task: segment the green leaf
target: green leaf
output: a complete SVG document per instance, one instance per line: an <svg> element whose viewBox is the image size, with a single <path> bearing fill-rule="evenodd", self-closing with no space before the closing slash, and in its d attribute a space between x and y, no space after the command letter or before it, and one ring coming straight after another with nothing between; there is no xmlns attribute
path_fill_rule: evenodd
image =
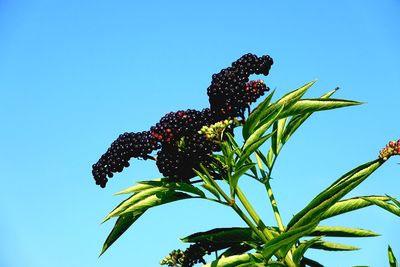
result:
<svg viewBox="0 0 400 267"><path fill-rule="evenodd" d="M262 254L264 258L268 260L279 250L283 251L284 256L292 245L296 243L300 238L308 235L317 226L317 222L312 222L308 224L295 229L291 229L283 233L277 237L267 242L262 250Z"/></svg>
<svg viewBox="0 0 400 267"><path fill-rule="evenodd" d="M114 195L129 194L142 191L146 189L152 188L154 186L139 183L133 186L127 188L116 193L114 193ZM165 181L168 179L166 178L157 178L150 181Z"/></svg>
<svg viewBox="0 0 400 267"><path fill-rule="evenodd" d="M288 93L285 95L275 103L270 105L265 105L264 106L262 102L250 115L248 119L244 125L242 133L245 140L253 133L257 126L265 124L264 120L269 117L273 113L280 109L284 106L288 108L300 99L305 93L316 81L312 81L297 89Z"/></svg>
<svg viewBox="0 0 400 267"><path fill-rule="evenodd" d="M203 191L196 187L190 184L183 182L160 181L159 181L142 181L141 184L150 185L156 187L161 187L177 191L181 191L194 194L199 196L201 197L205 197L205 195Z"/></svg>
<svg viewBox="0 0 400 267"><path fill-rule="evenodd" d="M293 253L292 257L295 264L299 266L300 266L300 262L303 257L305 253L311 246L322 238L323 237L316 237L310 240L302 241L298 247L297 247Z"/></svg>
<svg viewBox="0 0 400 267"><path fill-rule="evenodd" d="M251 134L245 141L242 150L245 150L263 135L272 125L276 120L278 116L285 106L283 105L282 105L278 108L274 109L274 111L261 123L260 124Z"/></svg>
<svg viewBox="0 0 400 267"><path fill-rule="evenodd" d="M322 192L309 203L305 208L295 215L292 219L288 224L288 228L293 228L302 226L307 224L313 221L320 221L323 214L344 196L352 190L362 182L384 162L378 159L362 165L354 169L343 176Z"/></svg>
<svg viewBox="0 0 400 267"><path fill-rule="evenodd" d="M201 186L211 193L213 195L219 200L221 199L220 196L220 195L216 189L215 188L215 187L209 184L203 183L205 184L201 184Z"/></svg>
<svg viewBox="0 0 400 267"><path fill-rule="evenodd" d="M276 155L279 153L281 141L282 141L282 136L284 131L287 118L284 118L274 122L273 129L275 132L271 139L271 147L275 155Z"/></svg>
<svg viewBox="0 0 400 267"><path fill-rule="evenodd" d="M231 191L231 196L233 199L235 189L238 183L239 178L243 175L250 169L255 166L255 163L248 163L250 164L245 164L239 167L239 169L235 171L231 177L230 178L229 184Z"/></svg>
<svg viewBox="0 0 400 267"><path fill-rule="evenodd" d="M240 166L249 159L250 155L260 147L266 140L270 138L273 133L268 134L268 135L261 137L253 142L252 144L248 145L246 149L244 149L237 163L236 162L236 166Z"/></svg>
<svg viewBox="0 0 400 267"><path fill-rule="evenodd" d="M253 250L253 246L248 244L245 242L243 243L238 243L233 245L222 253L219 257L219 258L228 257L230 256L242 254L251 250L252 248Z"/></svg>
<svg viewBox="0 0 400 267"><path fill-rule="evenodd" d="M285 144L297 129L313 114L310 111L309 113L296 115L290 118L289 122L288 122L281 139L282 144ZM325 99L323 98L328 98L335 93L338 89L338 88L335 89L321 96L320 98Z"/></svg>
<svg viewBox="0 0 400 267"><path fill-rule="evenodd" d="M400 208L400 201L399 201L395 198L392 197L388 195L386 195L389 199L390 197L390 199L396 206Z"/></svg>
<svg viewBox="0 0 400 267"><path fill-rule="evenodd" d="M144 199L155 194L160 192L167 191L168 189L160 187L153 187L151 186L147 189L145 189L133 195L119 204L114 210L109 213L103 221L102 223L103 223L110 219L110 218L118 216L122 214L125 210Z"/></svg>
<svg viewBox="0 0 400 267"><path fill-rule="evenodd" d="M272 91L266 98L266 99L261 102L251 113L248 117L242 128L242 135L246 141L246 139L250 136L250 129L253 129L254 127L259 121L262 116L262 112L265 112L268 108L275 91Z"/></svg>
<svg viewBox="0 0 400 267"><path fill-rule="evenodd" d="M130 213L119 217L116 222L112 230L108 236L105 242L104 242L102 250L99 256L100 256L119 238L136 220L146 211L144 211L140 213Z"/></svg>
<svg viewBox="0 0 400 267"><path fill-rule="evenodd" d="M313 236L318 236L339 237L371 237L378 236L380 235L372 231L363 229L338 226L318 226L314 229L315 230L308 235Z"/></svg>
<svg viewBox="0 0 400 267"><path fill-rule="evenodd" d="M391 203L388 203L384 201L375 199L370 199L367 198L363 199L374 204L381 208L386 210L394 214L395 215L400 217L400 208L399 208L395 205Z"/></svg>
<svg viewBox="0 0 400 267"><path fill-rule="evenodd" d="M394 254L390 246L388 246L388 255L390 267L398 267L398 263Z"/></svg>
<svg viewBox="0 0 400 267"><path fill-rule="evenodd" d="M203 266L204 267L237 267L241 264L249 263L249 262L253 264L257 263L261 263L263 260L262 255L257 253L248 253L246 254L236 255L223 258L219 259L216 260ZM259 266L257 265L251 265L254 266Z"/></svg>
<svg viewBox="0 0 400 267"><path fill-rule="evenodd" d="M310 248L323 250L332 251L351 251L358 250L361 248L353 246L344 244L337 243L324 241L320 241L313 244L312 244Z"/></svg>
<svg viewBox="0 0 400 267"><path fill-rule="evenodd" d="M314 112L334 109L363 104L362 102L340 99L330 99L332 98L326 99L317 98L313 99L303 99L299 100L290 107L285 109L285 111L280 114L279 117L282 118L295 115L302 114L312 113Z"/></svg>
<svg viewBox="0 0 400 267"><path fill-rule="evenodd" d="M188 236L180 239L183 242L189 243L206 242L227 242L227 241L235 243L248 242L254 242L252 241L260 242L259 238L250 228L236 227L232 227L230 228L216 228L208 231L195 233Z"/></svg>
<svg viewBox="0 0 400 267"><path fill-rule="evenodd" d="M121 213L121 215L132 212L141 212L150 208L161 205L171 202L179 200L181 200L189 198L193 198L192 196L185 193L172 191L167 191L163 192L159 192L139 201L136 203L130 206L125 210Z"/></svg>
<svg viewBox="0 0 400 267"><path fill-rule="evenodd" d="M359 196L361 197L356 197L339 201L323 213L321 220L323 220L329 218L346 213L352 211L374 205L370 201L365 200L367 199L375 199L383 201L388 201L390 197L380 196Z"/></svg>

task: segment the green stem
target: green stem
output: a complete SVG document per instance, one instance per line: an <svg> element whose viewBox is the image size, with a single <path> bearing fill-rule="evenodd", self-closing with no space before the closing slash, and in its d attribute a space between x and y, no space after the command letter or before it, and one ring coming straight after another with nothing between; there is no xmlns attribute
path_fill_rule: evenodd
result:
<svg viewBox="0 0 400 267"><path fill-rule="evenodd" d="M234 201L234 199L232 199L227 195L225 193L222 189L208 173L205 174L209 177L211 182L215 188L221 195L230 205L234 210L245 222L264 242L268 241L265 237L263 233L256 227L246 215Z"/></svg>
<svg viewBox="0 0 400 267"><path fill-rule="evenodd" d="M265 236L267 240L272 240L274 237L271 232L268 229L257 213L243 193L239 187L238 185L236 188L236 192L239 199L242 204L253 220L257 225L260 230L262 231Z"/></svg>
<svg viewBox="0 0 400 267"><path fill-rule="evenodd" d="M282 232L285 230L279 210L271 187L269 181L269 179L267 179L264 183L270 201L274 214L280 232Z"/></svg>

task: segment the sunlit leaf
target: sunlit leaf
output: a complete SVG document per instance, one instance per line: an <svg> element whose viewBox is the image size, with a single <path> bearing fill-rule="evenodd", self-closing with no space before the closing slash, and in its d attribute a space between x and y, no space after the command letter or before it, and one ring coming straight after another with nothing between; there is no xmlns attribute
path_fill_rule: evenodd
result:
<svg viewBox="0 0 400 267"><path fill-rule="evenodd" d="M116 193L114 193L114 195L129 194L137 192L150 188L154 187L153 186L144 184L141 184L140 182L137 184L120 191ZM158 178L156 179L150 181L165 181L169 178Z"/></svg>
<svg viewBox="0 0 400 267"><path fill-rule="evenodd" d="M235 227L230 228L216 228L208 231L196 233L180 239L182 240L180 241L192 243L201 242L239 242L252 241L250 242L256 241L260 241L259 237L249 228Z"/></svg>
<svg viewBox="0 0 400 267"><path fill-rule="evenodd" d="M215 188L215 187L209 184L203 183L205 184L201 184L201 186L211 193L213 195L219 200L221 199L220 196L220 195L216 189Z"/></svg>
<svg viewBox="0 0 400 267"><path fill-rule="evenodd" d="M351 251L358 250L361 248L353 246L344 244L343 244L332 242L323 241L319 241L313 244L312 244L310 248L323 250L332 251Z"/></svg>
<svg viewBox="0 0 400 267"><path fill-rule="evenodd" d="M369 230L357 228L344 227L340 226L318 226L314 229L315 230L308 235L313 236L318 236L339 237L370 237L379 236L379 234Z"/></svg>
<svg viewBox="0 0 400 267"><path fill-rule="evenodd" d="M262 255L268 260L279 250L283 250L283 253L286 254L287 250L294 244L302 237L307 236L317 225L316 221L311 223L295 229L291 229L281 234L277 237L267 242L264 247L262 251Z"/></svg>
<svg viewBox="0 0 400 267"><path fill-rule="evenodd" d="M383 201L382 200L372 199L365 198L364 200L368 201L377 206L390 212L395 215L400 217L400 208L399 208L395 205L394 204Z"/></svg>
<svg viewBox="0 0 400 267"><path fill-rule="evenodd" d="M323 213L321 220L322 220L339 215L355 210L360 209L374 205L370 201L365 200L367 199L375 199L383 201L387 201L391 199L390 198L385 196L359 196L361 197L356 197L339 201Z"/></svg>
<svg viewBox="0 0 400 267"><path fill-rule="evenodd" d="M398 263L394 254L390 246L388 246L388 255L390 267L398 267Z"/></svg>
<svg viewBox="0 0 400 267"><path fill-rule="evenodd" d="M177 191L181 191L194 194L202 197L206 197L203 191L196 187L192 185L185 182L181 182L163 181L144 181L139 183L142 183L140 184L151 185L155 187L161 187Z"/></svg>
<svg viewBox="0 0 400 267"><path fill-rule="evenodd" d="M308 248L310 248L314 243L318 242L321 238L322 237L316 237L310 240L302 241L298 247L294 250L292 257L295 264L300 265L300 262Z"/></svg>
<svg viewBox="0 0 400 267"><path fill-rule="evenodd" d="M354 169L343 176L322 192L309 203L305 208L295 215L292 219L288 224L288 228L299 227L307 224L313 221L320 221L324 213L344 196L352 190L368 177L371 173L375 171L383 162L378 159L362 165Z"/></svg>

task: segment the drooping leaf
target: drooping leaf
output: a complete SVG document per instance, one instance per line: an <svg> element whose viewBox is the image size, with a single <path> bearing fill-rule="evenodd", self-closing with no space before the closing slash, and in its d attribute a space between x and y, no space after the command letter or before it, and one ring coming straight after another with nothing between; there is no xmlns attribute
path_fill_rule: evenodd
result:
<svg viewBox="0 0 400 267"><path fill-rule="evenodd" d="M390 267L398 267L398 263L394 254L390 246L388 246L388 255Z"/></svg>
<svg viewBox="0 0 400 267"><path fill-rule="evenodd" d="M355 210L359 209L373 205L374 204L369 201L365 200L366 199L375 199L383 201L388 201L390 197L382 196L364 196L360 197L356 197L339 201L323 213L321 220L323 220L329 218L349 212Z"/></svg>
<svg viewBox="0 0 400 267"><path fill-rule="evenodd" d="M296 265L300 266L300 262L308 248L310 248L314 243L319 242L322 237L316 237L314 238L309 240L303 241L300 244L294 251L292 257L293 260Z"/></svg>
<svg viewBox="0 0 400 267"><path fill-rule="evenodd" d="M379 234L369 230L357 228L344 227L340 226L318 226L314 229L315 230L308 235L313 236L318 236L339 237L370 237L379 236Z"/></svg>
<svg viewBox="0 0 400 267"><path fill-rule="evenodd" d="M358 250L361 248L353 246L344 244L343 244L332 242L323 241L319 241L313 244L312 244L310 248L323 250L332 251L351 251Z"/></svg>
<svg viewBox="0 0 400 267"><path fill-rule="evenodd" d="M113 228L103 245L102 250L100 254L100 256L121 236L144 212L145 212L144 210L143 212L139 213L131 213L120 216L117 220Z"/></svg>
<svg viewBox="0 0 400 267"><path fill-rule="evenodd" d="M288 228L293 228L302 226L307 224L313 221L320 221L323 214L336 203L345 195L351 191L363 181L383 163L378 159L362 165L347 173L350 175L345 175L335 182L316 197L302 210L294 216L288 224Z"/></svg>
<svg viewBox="0 0 400 267"><path fill-rule="evenodd" d="M254 264L250 266L260 266L255 264L260 263L264 262L263 261L262 255L257 253L248 253L246 254L236 255L223 258L212 261L212 262L205 265L202 267L237 267L243 264L249 263Z"/></svg>

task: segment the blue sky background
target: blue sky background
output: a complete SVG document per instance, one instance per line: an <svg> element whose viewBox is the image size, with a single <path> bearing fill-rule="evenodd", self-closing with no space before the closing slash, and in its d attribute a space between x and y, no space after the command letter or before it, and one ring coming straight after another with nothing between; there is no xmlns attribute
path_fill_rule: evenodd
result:
<svg viewBox="0 0 400 267"><path fill-rule="evenodd" d="M390 140L400 138L398 125L400 90L400 2L395 0L379 1L251 1L98 1L0 0L0 169L1 173L0 200L0 267L50 267L155 266L173 248L185 248L178 239L193 232L224 226L243 226L241 222L230 209L200 201L177 202L148 212L104 255L98 258L102 244L114 223L99 224L105 215L124 198L111 195L139 180L160 177L153 161L133 161L130 167L110 181L106 189L97 188L91 176L91 166L121 132L146 130L167 112L190 108L200 109L208 105L206 91L212 75L246 53L270 54L275 62L269 76L264 79L269 86L277 89L277 97L313 79L319 79L307 96L319 96L337 86L342 87L335 97L368 102L364 105L314 115L285 147L277 164L272 185L285 223L315 196L345 171L375 158L381 148ZM347 266L358 265L387 266L387 247L389 243L400 259L399 218L376 208L370 208L325 223L372 229L383 236L362 240L351 240L351 244L363 247L361 251L346 253L313 252L308 254L329 266ZM353 195L386 194L399 198L399 157L388 162L355 191ZM262 190L245 178L240 183L268 224L275 223Z"/></svg>

